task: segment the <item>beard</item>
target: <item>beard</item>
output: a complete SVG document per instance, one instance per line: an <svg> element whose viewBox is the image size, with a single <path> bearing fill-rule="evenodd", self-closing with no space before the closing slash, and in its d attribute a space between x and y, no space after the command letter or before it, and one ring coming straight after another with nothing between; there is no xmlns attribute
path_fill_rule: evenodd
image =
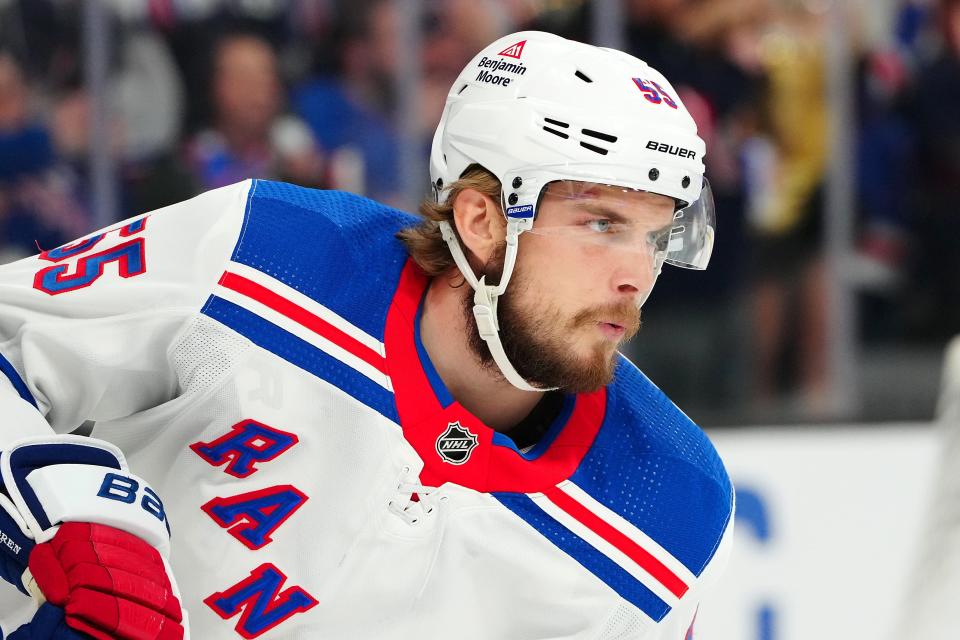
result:
<svg viewBox="0 0 960 640"><path fill-rule="evenodd" d="M570 393L586 393L596 391L612 381L616 367L617 351L609 341L598 341L585 356L574 352L571 342L574 333L602 322L615 321L626 329L621 343L633 337L640 328L640 310L630 301L584 309L567 318L558 308L545 303L536 293L533 284L517 265L507 290L498 300L497 315L500 339L505 353L518 374L534 386L555 387ZM471 350L485 368L500 373L487 344L479 335L473 313L473 297L469 291L463 300L463 311L466 320L468 340ZM488 284L496 284L502 271L506 245L498 249L481 270Z"/></svg>

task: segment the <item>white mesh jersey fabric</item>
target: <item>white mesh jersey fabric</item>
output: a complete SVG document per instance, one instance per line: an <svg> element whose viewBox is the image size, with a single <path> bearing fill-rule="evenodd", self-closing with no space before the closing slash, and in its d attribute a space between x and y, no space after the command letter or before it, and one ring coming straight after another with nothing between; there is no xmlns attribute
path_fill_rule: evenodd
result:
<svg viewBox="0 0 960 640"><path fill-rule="evenodd" d="M642 637L643 630L649 626L633 607L622 603L616 606L596 640L631 640Z"/></svg>
<svg viewBox="0 0 960 640"><path fill-rule="evenodd" d="M193 318L183 336L172 350L171 361L179 379L180 395L191 395L212 387L219 380L228 373L243 352L251 346L250 341L203 315Z"/></svg>

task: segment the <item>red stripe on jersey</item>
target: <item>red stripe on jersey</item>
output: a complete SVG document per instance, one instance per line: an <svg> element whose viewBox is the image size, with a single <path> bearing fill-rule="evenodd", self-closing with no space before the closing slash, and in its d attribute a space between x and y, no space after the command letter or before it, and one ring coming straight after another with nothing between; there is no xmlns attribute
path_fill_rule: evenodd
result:
<svg viewBox="0 0 960 640"><path fill-rule="evenodd" d="M558 507L632 559L636 563L678 598L682 597L688 589L687 585L675 574L659 560L625 535L558 488L554 487L542 493Z"/></svg>
<svg viewBox="0 0 960 640"><path fill-rule="evenodd" d="M257 283L234 273L225 271L218 284L259 302L319 335L364 361L383 373L387 373L386 361L381 355L356 339L318 316Z"/></svg>

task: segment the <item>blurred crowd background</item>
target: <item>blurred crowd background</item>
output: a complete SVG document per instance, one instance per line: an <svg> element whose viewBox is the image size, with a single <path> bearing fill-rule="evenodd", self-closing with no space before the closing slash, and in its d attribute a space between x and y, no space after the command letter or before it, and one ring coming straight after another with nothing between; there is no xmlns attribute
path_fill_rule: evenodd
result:
<svg viewBox="0 0 960 640"><path fill-rule="evenodd" d="M620 43L668 76L693 115L707 144L707 172L718 201L718 243L710 269L702 273L666 269L645 311L644 327L629 352L642 369L698 421L709 426L796 422L921 420L933 417L943 346L960 328L960 7L960 0L624 0L617 8ZM410 210L416 206L403 177L419 173L426 194L429 142L452 79L479 48L505 33L532 27L588 42L595 38L597 3L571 0L427 0L417 3L417 41L411 46L403 27L405 2L392 0L0 0L0 263L52 248L90 231L103 219L92 185L91 144L101 144L115 167L109 186L116 220L176 202L205 190L250 177L281 179L312 187L346 189ZM836 148L829 88L831 11L847 11L845 45L850 56L848 129L853 228L843 263L827 260L828 188ZM853 305L847 337L852 377L831 375L833 289L839 278ZM107 43L105 85L92 96L84 53L90 42L88 2L101 2L106 20L98 34ZM418 74L404 75L402 51L413 45ZM417 113L399 125L405 95L416 94ZM102 103L107 126L93 136L91 110ZM851 384L852 402L835 403L837 384Z"/></svg>

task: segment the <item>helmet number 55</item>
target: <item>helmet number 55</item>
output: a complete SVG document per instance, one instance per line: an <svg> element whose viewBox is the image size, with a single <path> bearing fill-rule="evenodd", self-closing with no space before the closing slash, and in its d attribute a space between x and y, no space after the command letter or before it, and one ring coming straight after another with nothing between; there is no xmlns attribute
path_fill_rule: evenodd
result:
<svg viewBox="0 0 960 640"><path fill-rule="evenodd" d="M654 104L665 104L671 108L676 109L678 105L665 90L656 82L639 78L633 78L634 82L648 101Z"/></svg>

